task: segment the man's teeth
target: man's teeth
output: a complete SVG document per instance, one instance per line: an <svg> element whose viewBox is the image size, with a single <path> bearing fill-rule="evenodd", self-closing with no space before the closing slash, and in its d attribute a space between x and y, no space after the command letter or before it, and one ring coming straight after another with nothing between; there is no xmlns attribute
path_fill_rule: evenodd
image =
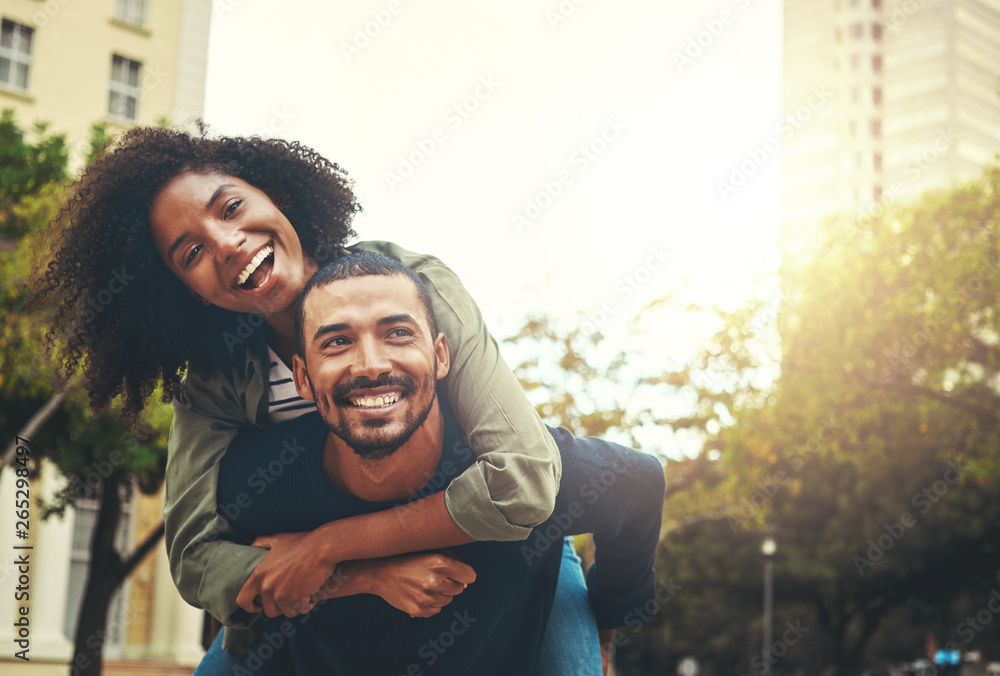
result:
<svg viewBox="0 0 1000 676"><path fill-rule="evenodd" d="M358 407L377 407L394 404L398 401L398 395L394 394L375 397L362 397L353 399L353 404Z"/></svg>
<svg viewBox="0 0 1000 676"><path fill-rule="evenodd" d="M273 247L269 245L260 251L247 265L239 275L237 281L237 285L241 285L245 283L250 276L259 266L263 261L266 258L274 252Z"/></svg>

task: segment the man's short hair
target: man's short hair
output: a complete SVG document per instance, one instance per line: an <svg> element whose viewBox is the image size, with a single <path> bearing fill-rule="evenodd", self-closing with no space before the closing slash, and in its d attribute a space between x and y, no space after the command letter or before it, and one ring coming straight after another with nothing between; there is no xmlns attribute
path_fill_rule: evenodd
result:
<svg viewBox="0 0 1000 676"><path fill-rule="evenodd" d="M408 278L414 285L425 312L429 326L432 341L436 338L439 332L437 321L427 287L417 274L397 260L375 252L359 251L341 256L321 269L310 278L296 302L295 317L298 353L305 358L305 339L303 333L305 303L312 290L318 287L324 287L341 280L369 276L403 276Z"/></svg>

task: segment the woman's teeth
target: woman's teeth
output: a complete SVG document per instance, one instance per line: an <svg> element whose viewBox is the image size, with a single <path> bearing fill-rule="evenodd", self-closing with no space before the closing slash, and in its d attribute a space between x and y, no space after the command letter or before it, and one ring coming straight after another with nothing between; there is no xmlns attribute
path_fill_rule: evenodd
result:
<svg viewBox="0 0 1000 676"><path fill-rule="evenodd" d="M237 281L237 285L243 285L254 271L255 271L266 258L274 252L273 247L269 245L260 251L247 265L239 275Z"/></svg>

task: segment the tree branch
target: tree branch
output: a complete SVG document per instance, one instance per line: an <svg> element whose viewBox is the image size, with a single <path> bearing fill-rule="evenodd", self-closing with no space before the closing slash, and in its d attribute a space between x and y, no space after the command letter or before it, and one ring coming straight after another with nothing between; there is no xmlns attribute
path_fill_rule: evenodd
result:
<svg viewBox="0 0 1000 676"><path fill-rule="evenodd" d="M18 434L21 438L30 439L59 408L65 397L65 391L54 393L50 398L28 421L22 428ZM15 456L17 443L15 438L6 448L0 461L0 469L11 464Z"/></svg>
<svg viewBox="0 0 1000 676"><path fill-rule="evenodd" d="M123 575L127 578L132 572L142 561L145 557L158 543L163 536L165 531L165 523L161 520L159 526L147 536L145 540L138 546L134 550L127 560L124 561L122 565Z"/></svg>

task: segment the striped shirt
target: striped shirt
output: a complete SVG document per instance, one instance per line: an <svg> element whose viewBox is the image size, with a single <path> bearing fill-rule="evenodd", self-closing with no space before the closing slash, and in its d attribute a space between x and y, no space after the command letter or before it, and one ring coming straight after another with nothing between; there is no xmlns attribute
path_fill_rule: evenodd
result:
<svg viewBox="0 0 1000 676"><path fill-rule="evenodd" d="M270 346L268 346L269 363L268 416L270 422L275 423L290 420L310 412L317 410L314 401L304 399L297 394L290 369Z"/></svg>

